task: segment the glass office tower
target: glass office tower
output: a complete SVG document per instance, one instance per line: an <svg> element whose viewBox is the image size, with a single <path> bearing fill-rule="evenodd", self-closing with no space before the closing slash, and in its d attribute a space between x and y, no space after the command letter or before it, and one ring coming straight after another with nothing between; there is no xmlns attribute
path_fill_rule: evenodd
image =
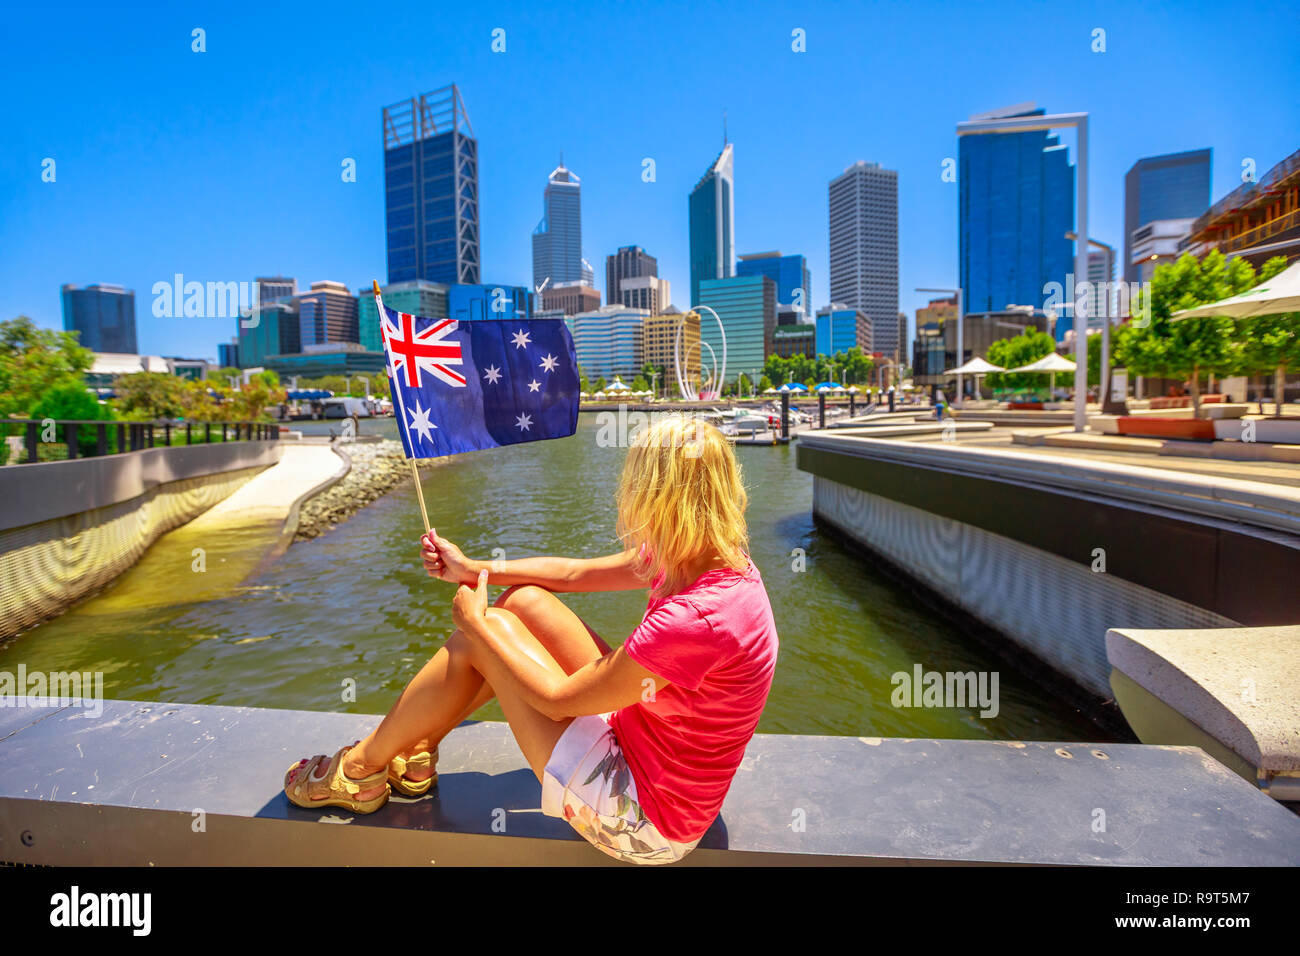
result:
<svg viewBox="0 0 1300 956"><path fill-rule="evenodd" d="M1125 223L1123 273L1126 282L1139 281L1139 267L1133 264L1133 233L1142 226L1161 220L1194 219L1202 215L1210 206L1212 150L1208 148L1139 159L1125 176Z"/></svg>
<svg viewBox="0 0 1300 956"><path fill-rule="evenodd" d="M134 292L120 286L104 284L93 284L82 287L66 284L61 287L63 322L65 331L79 331L79 344L96 352L138 354L135 314Z"/></svg>
<svg viewBox="0 0 1300 956"><path fill-rule="evenodd" d="M689 199L689 217L691 305L699 302L702 281L734 276L734 194L733 149L732 144L728 143L691 192Z"/></svg>
<svg viewBox="0 0 1300 956"><path fill-rule="evenodd" d="M453 85L387 107L382 111L385 154L385 195L389 284L420 279L447 284L477 284L480 275L477 144L457 86Z"/></svg>
<svg viewBox="0 0 1300 956"><path fill-rule="evenodd" d="M581 238L581 179L561 164L549 175L543 198L543 216L532 236L533 272L534 290L548 279L550 287L560 283L579 282L590 285L592 280L590 270L584 269Z"/></svg>
<svg viewBox="0 0 1300 956"><path fill-rule="evenodd" d="M766 275L777 284L777 296L778 306L797 306L805 321L813 314L811 280L805 257L801 255L783 255L778 251L740 255L736 268L736 276Z"/></svg>
<svg viewBox="0 0 1300 956"><path fill-rule="evenodd" d="M898 171L883 168L879 163L858 160L828 183L829 263L829 301L857 309L868 317L872 326L873 347L892 360L899 345L897 338L897 319L899 295L898 192Z"/></svg>
<svg viewBox="0 0 1300 956"><path fill-rule="evenodd" d="M699 305L712 308L721 320L726 339L726 384L734 383L742 372L756 382L768 355L772 354L775 330L777 325L776 283L766 276L753 276L735 276L719 279L706 279L701 282ZM723 342L713 316L707 312L700 312L701 364L706 371L712 368L714 357L720 365L723 359Z"/></svg>
<svg viewBox="0 0 1300 956"><path fill-rule="evenodd" d="M1064 292L1074 264L1074 246L1064 235L1074 229L1074 169L1059 138L1047 131L963 136L959 138L959 268L965 313L999 312L1011 304L1041 307L1048 296L1047 284L1056 281ZM1028 105L1010 110L972 116L972 120L1044 114L1045 110ZM1068 323L1058 323L1062 334Z"/></svg>

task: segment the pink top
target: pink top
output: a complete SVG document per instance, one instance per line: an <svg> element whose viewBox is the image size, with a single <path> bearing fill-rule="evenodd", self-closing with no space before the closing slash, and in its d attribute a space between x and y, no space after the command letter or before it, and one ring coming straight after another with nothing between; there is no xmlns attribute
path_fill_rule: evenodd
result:
<svg viewBox="0 0 1300 956"><path fill-rule="evenodd" d="M650 701L642 701L614 712L610 722L632 772L639 803L662 835L682 843L700 838L717 816L768 697L778 652L778 639L770 603L757 568L751 562L743 573L730 569L709 570L682 591L650 602L642 622L623 644L626 654L650 672L671 682Z"/></svg>

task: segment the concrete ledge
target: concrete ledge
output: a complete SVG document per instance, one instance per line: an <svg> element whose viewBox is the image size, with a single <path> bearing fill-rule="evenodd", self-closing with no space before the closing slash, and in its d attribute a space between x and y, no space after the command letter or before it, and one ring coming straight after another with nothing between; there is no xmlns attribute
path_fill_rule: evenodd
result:
<svg viewBox="0 0 1300 956"><path fill-rule="evenodd" d="M0 467L0 531L21 527L129 501L167 483L251 468L266 468L279 462L283 448L278 442L258 440L155 448L106 456Z"/></svg>
<svg viewBox="0 0 1300 956"><path fill-rule="evenodd" d="M1110 629L1106 636L1107 655L1113 667L1146 691L1169 706L1260 772L1266 785L1269 777L1276 775L1300 776L1300 626L1183 630ZM1145 743L1188 744L1189 738L1150 739L1142 731L1140 715L1130 716L1128 707L1124 712Z"/></svg>
<svg viewBox="0 0 1300 956"><path fill-rule="evenodd" d="M99 718L77 709L0 708L0 860L13 863L150 865L409 864L617 865L586 844L566 823L539 813L540 789L503 723L466 724L443 741L439 788L420 800L397 799L369 817L290 806L280 790L284 771L301 756L334 749L373 728L375 716L106 700ZM683 865L804 864L1294 865L1300 862L1300 820L1197 749L1181 747L757 735L750 746L718 821Z"/></svg>
<svg viewBox="0 0 1300 956"><path fill-rule="evenodd" d="M919 421L912 423L886 422L877 425L861 424L850 426L828 426L828 430L836 427L838 435L851 436L860 434L872 438L891 438L929 434L940 435L946 432L983 432L991 430L994 426L991 422L950 419L943 421Z"/></svg>

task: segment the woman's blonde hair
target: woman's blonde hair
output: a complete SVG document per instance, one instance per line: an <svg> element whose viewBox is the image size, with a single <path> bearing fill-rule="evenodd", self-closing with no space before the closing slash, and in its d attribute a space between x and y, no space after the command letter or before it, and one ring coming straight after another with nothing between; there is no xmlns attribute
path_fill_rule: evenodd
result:
<svg viewBox="0 0 1300 956"><path fill-rule="evenodd" d="M677 414L660 419L635 437L625 463L617 495L618 533L625 546L637 552L637 571L651 583L662 573L663 579L653 591L655 598L671 594L690 584L690 568L698 562L717 555L730 567L743 571L748 564L746 522L747 494L741 482L740 466L728 441L713 424Z"/></svg>

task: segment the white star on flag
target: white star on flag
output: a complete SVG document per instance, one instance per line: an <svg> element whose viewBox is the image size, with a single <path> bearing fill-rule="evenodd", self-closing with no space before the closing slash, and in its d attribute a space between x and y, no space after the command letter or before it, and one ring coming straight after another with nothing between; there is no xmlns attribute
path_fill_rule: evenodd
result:
<svg viewBox="0 0 1300 956"><path fill-rule="evenodd" d="M494 365L488 367L485 372L484 377L488 382L490 384L496 384L501 376L501 371Z"/></svg>
<svg viewBox="0 0 1300 956"><path fill-rule="evenodd" d="M522 414L517 417L517 427L522 431L529 430L532 423L531 417L527 414Z"/></svg>
<svg viewBox="0 0 1300 956"><path fill-rule="evenodd" d="M429 420L430 410L422 409L417 397L415 411L407 410L411 416L410 428L416 432L426 441L432 442L431 430L438 427Z"/></svg>
<svg viewBox="0 0 1300 956"><path fill-rule="evenodd" d="M541 361L540 366L544 371L549 372L554 371L558 364L557 360L553 355L549 354Z"/></svg>
<svg viewBox="0 0 1300 956"><path fill-rule="evenodd" d="M536 392L540 389L540 384L537 380L533 380L528 386L530 392Z"/></svg>
<svg viewBox="0 0 1300 956"><path fill-rule="evenodd" d="M521 329L512 335L512 343L518 348L522 348L528 345L530 341L528 333Z"/></svg>

